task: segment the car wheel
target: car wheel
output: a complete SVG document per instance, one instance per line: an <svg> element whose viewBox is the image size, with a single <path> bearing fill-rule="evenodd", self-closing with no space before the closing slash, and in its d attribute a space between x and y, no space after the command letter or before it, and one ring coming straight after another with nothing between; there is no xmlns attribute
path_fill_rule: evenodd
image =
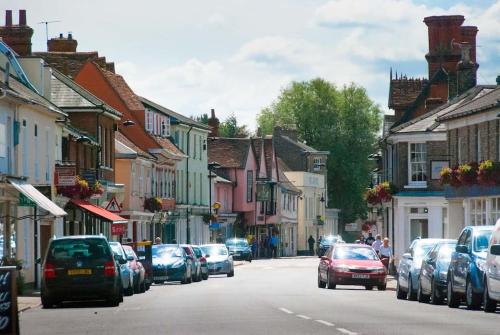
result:
<svg viewBox="0 0 500 335"><path fill-rule="evenodd" d="M234 269L230 269L232 270L227 274L227 277L233 277L234 275Z"/></svg>
<svg viewBox="0 0 500 335"><path fill-rule="evenodd" d="M108 306L113 307L115 307L119 305L122 295L120 292L119 288L118 290L114 290L116 291L107 299L107 302Z"/></svg>
<svg viewBox="0 0 500 335"><path fill-rule="evenodd" d="M418 302L423 303L428 303L429 301L429 296L423 294L422 290L422 286L420 280L419 283L417 291L417 298Z"/></svg>
<svg viewBox="0 0 500 335"><path fill-rule="evenodd" d="M189 279L187 272L188 272L187 268L186 271L185 271L183 279L181 280L181 284L187 284L189 283L188 281L188 277Z"/></svg>
<svg viewBox="0 0 500 335"><path fill-rule="evenodd" d="M484 307L484 312L488 313L492 313L496 311L497 303L497 302L489 297L489 292L486 278L485 280L484 287L483 301Z"/></svg>
<svg viewBox="0 0 500 335"><path fill-rule="evenodd" d="M385 291L387 287L387 284L383 284L381 285L377 285L377 289L380 291Z"/></svg>
<svg viewBox="0 0 500 335"><path fill-rule="evenodd" d="M372 290L373 288L373 286L371 285L365 285L365 290Z"/></svg>
<svg viewBox="0 0 500 335"><path fill-rule="evenodd" d="M327 288L330 289L336 289L336 284L332 283L331 280L329 272L327 274Z"/></svg>
<svg viewBox="0 0 500 335"><path fill-rule="evenodd" d="M466 304L468 309L472 310L476 310L480 308L481 306L481 296L480 294L474 293L472 285L470 278L467 278L466 285Z"/></svg>
<svg viewBox="0 0 500 335"><path fill-rule="evenodd" d="M402 289L399 284L399 280L397 280L396 293L397 299L398 299L402 300L406 298L406 292L403 290Z"/></svg>
<svg viewBox="0 0 500 335"><path fill-rule="evenodd" d="M447 290L447 303L450 308L455 308L459 307L460 303L460 301L457 294L453 292L453 286L452 279L450 278L448 279Z"/></svg>
<svg viewBox="0 0 500 335"><path fill-rule="evenodd" d="M318 270L317 284L318 282L318 288L325 288L326 286L326 282L321 281L320 277L320 273Z"/></svg>
<svg viewBox="0 0 500 335"><path fill-rule="evenodd" d="M146 284L144 280L143 280L141 284L140 285L140 293L142 293L146 292Z"/></svg>
<svg viewBox="0 0 500 335"><path fill-rule="evenodd" d="M42 295L41 298L42 307L45 309L49 309L53 307L54 303L54 300Z"/></svg>
<svg viewBox="0 0 500 335"><path fill-rule="evenodd" d="M132 281L129 280L128 286L125 292L125 295L128 296L132 296L134 293L134 287L133 278Z"/></svg>
<svg viewBox="0 0 500 335"><path fill-rule="evenodd" d="M434 281L434 278L432 278L431 281L431 289L430 302L434 305L438 305L442 304L443 300L443 299L439 294L436 288L436 285Z"/></svg>
<svg viewBox="0 0 500 335"><path fill-rule="evenodd" d="M407 300L411 301L415 301L417 297L413 287L412 278L410 275L408 278L408 287L407 296Z"/></svg>
<svg viewBox="0 0 500 335"><path fill-rule="evenodd" d="M136 279L138 280L134 280L134 293L136 294L141 293L140 277L138 278Z"/></svg>
<svg viewBox="0 0 500 335"><path fill-rule="evenodd" d="M202 274L202 279L204 280L208 280L209 274L208 276L208 271L206 274Z"/></svg>

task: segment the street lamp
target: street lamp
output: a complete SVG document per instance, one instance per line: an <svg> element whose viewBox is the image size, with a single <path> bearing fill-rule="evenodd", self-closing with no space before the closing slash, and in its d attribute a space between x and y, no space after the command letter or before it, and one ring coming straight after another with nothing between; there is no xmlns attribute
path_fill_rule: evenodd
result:
<svg viewBox="0 0 500 335"><path fill-rule="evenodd" d="M208 174L209 181L209 228L212 223L212 178L214 178L217 176L212 172L215 170L220 168L221 166L222 165L217 162L213 161L209 163L208 164L209 176Z"/></svg>

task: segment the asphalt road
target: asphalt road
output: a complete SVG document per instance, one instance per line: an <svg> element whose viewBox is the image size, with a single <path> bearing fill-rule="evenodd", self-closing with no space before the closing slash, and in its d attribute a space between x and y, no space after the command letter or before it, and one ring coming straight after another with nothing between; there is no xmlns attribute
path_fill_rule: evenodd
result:
<svg viewBox="0 0 500 335"><path fill-rule="evenodd" d="M222 334L276 335L281 334L341 334L345 335L364 334L374 335L409 334L500 334L500 310L495 314L487 314L481 311L469 311L464 308L451 309L444 305L440 306L397 300L394 291L367 291L362 288L338 286L336 290L318 289L316 281L318 258L298 258L294 259L261 260L235 267L235 277L215 276L206 281L187 285L173 284L154 286L147 293L126 297L124 303L114 308L104 307L98 303L72 304L49 310L37 308L21 313L21 334Z"/></svg>

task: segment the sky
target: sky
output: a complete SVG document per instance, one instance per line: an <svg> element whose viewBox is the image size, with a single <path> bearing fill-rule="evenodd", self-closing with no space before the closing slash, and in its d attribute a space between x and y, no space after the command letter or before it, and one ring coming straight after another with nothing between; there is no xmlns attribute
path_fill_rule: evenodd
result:
<svg viewBox="0 0 500 335"><path fill-rule="evenodd" d="M34 51L46 51L46 35L44 21L61 21L48 24L49 38L70 32L78 42L78 51L97 51L115 64L117 73L121 74L136 93L187 116L197 116L215 109L217 117L222 121L233 113L239 122L255 131L257 114L277 98L281 90L294 81L301 81L321 77L339 86L353 83L365 87L370 98L388 113L387 105L390 69L414 77L427 77L427 66L424 56L428 49L427 30L422 18L432 15L465 15L465 25L478 25L477 50L479 67L478 84L493 84L500 72L500 0L459 1L405 0L247 0L176 1L166 0L84 0L2 0L3 9L13 9L13 23L17 23L17 9L27 9L28 24L35 30L32 42ZM4 13L0 21L4 25Z"/></svg>

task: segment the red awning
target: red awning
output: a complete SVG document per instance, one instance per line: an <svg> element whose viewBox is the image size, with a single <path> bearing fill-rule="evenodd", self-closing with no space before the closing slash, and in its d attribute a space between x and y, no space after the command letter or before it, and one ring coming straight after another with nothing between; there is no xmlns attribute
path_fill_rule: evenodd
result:
<svg viewBox="0 0 500 335"><path fill-rule="evenodd" d="M105 209L92 204L84 200L76 199L72 199L71 202L82 209L95 215L107 221L114 223L127 223L128 220L108 211Z"/></svg>

